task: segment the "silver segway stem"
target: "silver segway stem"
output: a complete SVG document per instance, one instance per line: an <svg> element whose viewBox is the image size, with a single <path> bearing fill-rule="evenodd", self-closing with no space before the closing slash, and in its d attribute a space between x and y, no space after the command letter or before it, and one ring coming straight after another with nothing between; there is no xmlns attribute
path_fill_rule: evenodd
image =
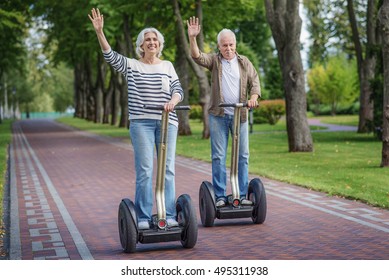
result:
<svg viewBox="0 0 389 280"><path fill-rule="evenodd" d="M230 180L232 192L232 202L234 207L238 207L240 204L240 195L238 177L238 171L239 153L240 131L240 126L241 108L247 108L247 103L239 103L231 104L221 103L218 107L234 107L234 120L232 140L231 163L230 176Z"/></svg>
<svg viewBox="0 0 389 280"><path fill-rule="evenodd" d="M165 194L165 177L166 171L167 151L168 147L167 142L168 134L169 116L169 112L165 111L163 105L145 105L144 108L155 110L162 110L161 127L161 133L158 151L157 162L156 190L155 193L157 213L157 225L159 229L165 229L167 225L166 220ZM183 106L176 106L174 110L190 110L190 106L185 105Z"/></svg>
<svg viewBox="0 0 389 280"><path fill-rule="evenodd" d="M168 128L169 112L164 111L162 112L161 129L161 140L158 152L157 176L156 179L156 196L157 216L158 220L166 219L166 213L165 200L164 196L166 167L167 141Z"/></svg>
<svg viewBox="0 0 389 280"><path fill-rule="evenodd" d="M238 106L237 105L234 109L234 122L232 140L231 164L230 177L231 186L232 190L232 200L239 200L240 198L239 186L238 179L238 168L239 154L240 132L240 111L242 107Z"/></svg>

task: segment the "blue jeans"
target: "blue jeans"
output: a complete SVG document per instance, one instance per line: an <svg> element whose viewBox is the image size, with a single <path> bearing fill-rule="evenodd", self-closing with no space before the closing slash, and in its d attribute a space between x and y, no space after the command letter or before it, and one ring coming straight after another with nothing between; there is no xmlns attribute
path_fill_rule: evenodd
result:
<svg viewBox="0 0 389 280"><path fill-rule="evenodd" d="M150 221L152 217L153 201L153 174L154 152L156 147L157 154L160 145L161 125L161 121L157 120L141 119L143 120L131 120L130 125L130 136L134 150L134 154L136 177L135 207L138 217L138 221ZM175 157L177 134L178 128L169 123L168 131L165 184L165 198L166 214L167 218L176 218L175 197Z"/></svg>
<svg viewBox="0 0 389 280"><path fill-rule="evenodd" d="M209 115L212 161L212 177L214 189L215 191L216 201L222 199L226 202L226 186L227 182L226 171L226 161L228 145L229 135L233 133L234 115L226 115L222 117L211 115ZM246 197L248 186L248 170L249 154L248 131L248 121L241 123L240 130L239 156L238 165L238 180L240 195L242 197Z"/></svg>

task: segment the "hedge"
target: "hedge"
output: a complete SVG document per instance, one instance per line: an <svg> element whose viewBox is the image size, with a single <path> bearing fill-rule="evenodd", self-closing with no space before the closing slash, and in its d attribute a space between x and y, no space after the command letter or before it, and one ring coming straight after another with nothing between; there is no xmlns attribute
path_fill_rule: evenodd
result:
<svg viewBox="0 0 389 280"><path fill-rule="evenodd" d="M260 101L259 107L255 108L253 111L254 123L259 124L265 123L273 125L277 123L280 118L285 114L285 101L282 99L277 99L275 100L268 100ZM190 115L190 119L202 119L202 107L199 105L191 105Z"/></svg>

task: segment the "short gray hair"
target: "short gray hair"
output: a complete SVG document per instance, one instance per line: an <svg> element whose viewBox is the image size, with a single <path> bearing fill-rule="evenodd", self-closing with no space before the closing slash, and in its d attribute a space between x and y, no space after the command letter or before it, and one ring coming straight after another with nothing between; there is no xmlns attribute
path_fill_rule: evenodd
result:
<svg viewBox="0 0 389 280"><path fill-rule="evenodd" d="M155 33L160 44L160 50L158 54L157 53L157 57L159 57L162 55L162 51L164 46L164 37L157 29L152 27L148 27L148 28L143 29L139 34L136 41L136 52L139 57L143 57L144 53L144 51L141 47L144 42L144 38L146 33L151 33L149 32Z"/></svg>
<svg viewBox="0 0 389 280"><path fill-rule="evenodd" d="M221 39L221 37L228 34L232 36L234 40L234 41L236 45L236 36L234 32L232 30L228 29L223 29L218 33L217 38L217 43L219 46Z"/></svg>

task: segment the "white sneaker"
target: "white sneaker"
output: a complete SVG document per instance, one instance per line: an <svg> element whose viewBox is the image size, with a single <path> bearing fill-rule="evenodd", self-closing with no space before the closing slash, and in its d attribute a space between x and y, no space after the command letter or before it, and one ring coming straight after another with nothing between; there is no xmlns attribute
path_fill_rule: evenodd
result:
<svg viewBox="0 0 389 280"><path fill-rule="evenodd" d="M139 230L143 230L150 229L150 225L148 221L142 221L138 222L138 228Z"/></svg>
<svg viewBox="0 0 389 280"><path fill-rule="evenodd" d="M224 200L222 199L218 200L216 203L216 207L224 207L226 204Z"/></svg>
<svg viewBox="0 0 389 280"><path fill-rule="evenodd" d="M241 200L241 205L248 206L252 205L253 203L253 202L247 199L243 198Z"/></svg>
<svg viewBox="0 0 389 280"><path fill-rule="evenodd" d="M167 223L168 227L178 227L179 225L177 221L175 219L169 218L168 220L167 218Z"/></svg>

